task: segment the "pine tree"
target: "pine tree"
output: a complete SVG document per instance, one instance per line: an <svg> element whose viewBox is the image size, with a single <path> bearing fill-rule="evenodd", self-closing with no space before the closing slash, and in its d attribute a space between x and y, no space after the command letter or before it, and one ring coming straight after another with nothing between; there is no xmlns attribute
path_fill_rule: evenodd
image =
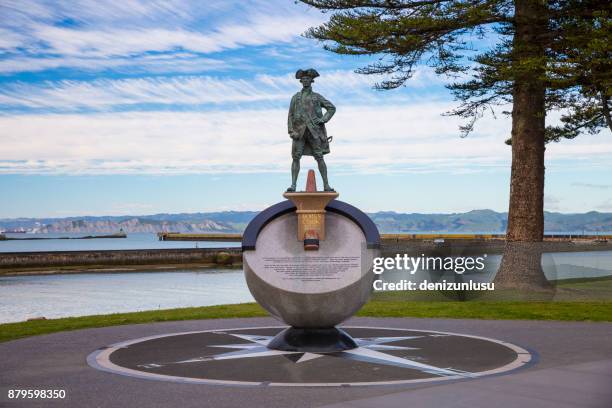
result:
<svg viewBox="0 0 612 408"><path fill-rule="evenodd" d="M512 147L512 163L506 253L496 280L498 286L513 287L544 288L549 285L541 270L539 255L527 262L525 255L543 240L544 226L543 200L544 194L544 155L546 143L574 137L584 132L595 133L606 127L612 129L610 102L612 95L612 5L607 0L300 0L304 3L331 13L328 22L307 31L306 36L323 42L325 49L339 54L376 56L376 62L359 69L362 74L382 75L383 80L376 87L387 90L402 86L410 78L418 64L426 64L434 68L437 74L451 77L453 82L448 87L461 104L449 113L464 118L466 123L460 128L463 137L472 131L477 120L487 111L511 103L512 130L507 142ZM469 40L474 38L496 43L490 49L477 53L471 49ZM561 110L561 125L545 126L546 113L552 110Z"/></svg>

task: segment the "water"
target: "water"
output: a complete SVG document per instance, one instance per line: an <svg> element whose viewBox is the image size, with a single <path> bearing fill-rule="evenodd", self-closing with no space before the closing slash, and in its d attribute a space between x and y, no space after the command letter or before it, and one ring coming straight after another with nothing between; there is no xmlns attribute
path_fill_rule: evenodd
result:
<svg viewBox="0 0 612 408"><path fill-rule="evenodd" d="M0 253L5 252L22 252L55 251L100 250L156 249L179 248L195 248L196 246L200 248L219 247L238 247L242 244L239 242L221 242L203 241L199 242L187 241L159 241L155 233L129 233L126 238L68 239L22 240L16 240L0 241ZM13 238L45 238L78 237L96 234L81 233L77 234L73 233L22 234L9 233L5 236Z"/></svg>
<svg viewBox="0 0 612 408"><path fill-rule="evenodd" d="M234 269L216 269L194 270L184 269L171 272L146 271L136 272L8 277L0 277L0 323L21 321L40 316L51 318L186 307L251 302L253 299L246 285L242 271ZM548 253L542 256L543 269L549 279L561 279L612 276L612 251L580 252ZM493 277L501 259L500 255L489 255L485 274L466 274L466 278L487 282ZM389 282L401 279L414 279L420 276L411 276L404 271L388 271L383 274L383 279ZM428 278L421 270L422 278Z"/></svg>
<svg viewBox="0 0 612 408"><path fill-rule="evenodd" d="M175 308L250 302L254 301L247 287L242 270L232 269L198 270L195 271L110 273L4 277L0 277L0 323L23 321L35 317L57 318L62 317Z"/></svg>
<svg viewBox="0 0 612 408"><path fill-rule="evenodd" d="M188 241L159 241L155 233L129 233L126 238L73 239L27 240L18 240L0 241L0 253L5 252L28 252L47 251L100 250L145 249L184 248L199 248L222 247L238 247L242 244L239 242L222 242L202 241L198 242ZM88 235L97 235L89 233L56 233L34 234L7 233L6 236L13 238L50 238L73 237L82 237Z"/></svg>

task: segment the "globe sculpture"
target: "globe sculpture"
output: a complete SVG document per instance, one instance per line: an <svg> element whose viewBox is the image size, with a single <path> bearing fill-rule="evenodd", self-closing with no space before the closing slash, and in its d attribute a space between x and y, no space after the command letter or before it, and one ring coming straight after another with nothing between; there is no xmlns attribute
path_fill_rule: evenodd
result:
<svg viewBox="0 0 612 408"><path fill-rule="evenodd" d="M247 227L243 236L243 264L247 284L255 300L273 316L291 327L278 334L267 346L280 350L330 352L358 347L350 336L335 326L352 316L367 302L371 293L373 280L372 260L379 255L380 237L375 224L360 210L346 203L336 200L337 192L317 192L312 169L309 174L306 192L285 192L287 200L276 204L259 213Z"/></svg>

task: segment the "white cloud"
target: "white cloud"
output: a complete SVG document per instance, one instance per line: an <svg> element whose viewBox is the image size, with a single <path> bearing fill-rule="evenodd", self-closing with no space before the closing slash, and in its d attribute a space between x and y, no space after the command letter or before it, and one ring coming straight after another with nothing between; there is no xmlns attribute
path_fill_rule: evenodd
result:
<svg viewBox="0 0 612 408"><path fill-rule="evenodd" d="M81 115L36 115L0 117L0 136L3 142L0 148L0 173L67 173L71 174L162 173L285 171L289 160L290 140L286 133L286 109L231 112L183 113L173 112L126 113ZM447 107L440 104L422 104L409 106L359 107L343 107L329 125L329 133L335 137L330 162L337 170L368 171L454 171L466 167L507 165L509 152L499 132L488 135L475 135L473 139L462 139L457 136L457 121L453 119L440 120L439 114Z"/></svg>
<svg viewBox="0 0 612 408"><path fill-rule="evenodd" d="M175 25L179 23L192 23L204 19L219 18L232 12L242 15L258 9L268 14L295 9L294 5L283 1L261 0L251 0L247 2L239 0L209 0L205 2L190 0L132 0L110 1L88 0L4 0L0 5L1 14L7 18L2 24L18 27L37 22L42 22L50 24L60 21L70 20L81 25L90 27L94 26L123 25L127 23L138 26L151 25Z"/></svg>
<svg viewBox="0 0 612 408"><path fill-rule="evenodd" d="M178 104L195 105L208 103L245 102L264 100L275 100L288 96L274 88L267 90L262 87L257 88L247 81L242 80L220 79L208 77L180 77L178 78L143 78L115 80L77 81L60 81L46 84L46 86L32 85L21 83L13 84L0 90L0 104L16 107L29 108L46 108L64 110L73 110L81 108L98 109L110 108L117 105L142 104Z"/></svg>
<svg viewBox="0 0 612 408"><path fill-rule="evenodd" d="M108 69L129 73L131 78L84 81L64 80L33 84L14 82L0 87L0 104L12 111L37 109L65 114L5 114L0 117L0 173L58 173L79 174L286 171L290 142L286 134L286 108L289 96L300 88L291 71L284 75L256 75L247 79L189 75L174 77L132 77L143 73L182 72L188 73L227 69L233 72L250 69L248 63L208 54L218 51L252 46L273 45L264 51L275 54L272 67L289 71L288 58L292 69L305 63L320 67L308 52L300 56L303 46L295 39L304 29L325 19L318 12L289 2L258 1L125 1L108 3L89 0L77 2L4 1L0 26L0 46L6 53L0 61L0 73L22 72L72 66L82 71ZM337 104L339 110L327 129L335 137L330 160L338 171L379 172L474 172L509 167L510 149L502 143L510 131L508 118L485 118L477 124L477 132L465 140L458 137L459 119L439 116L456 105L449 101L436 101L428 94L425 104L417 99L440 80L428 69L419 70L403 89L380 93L371 89L377 78L323 68L314 88ZM554 169L569 160L580 165L609 167L612 145L608 136L597 135L550 145L547 149L547 167ZM203 109L199 105L214 104L227 111L181 112L107 113L137 104L163 105L175 109ZM83 110L103 112L80 115L70 113ZM14 53L18 46L27 49L28 53Z"/></svg>
<svg viewBox="0 0 612 408"><path fill-rule="evenodd" d="M204 3L189 1L137 1L131 0L110 3L84 0L77 2L46 2L42 1L6 2L0 6L0 12L3 16L0 26L0 51L5 57L0 65L0 72L6 73L27 71L31 72L59 66L90 69L111 68L128 65L139 67L142 59L148 65L157 60L151 57L151 52L186 52L201 58L203 54L251 46L288 43L302 33L305 29L323 21L320 13L291 3L256 1L245 2L235 1L208 1ZM151 72L163 69L174 72L198 72L192 67L186 68L184 63L181 70L173 71L171 65L162 65Z"/></svg>
<svg viewBox="0 0 612 408"><path fill-rule="evenodd" d="M75 68L87 72L111 69L115 72L133 74L152 74L172 72L177 73L199 73L211 70L225 69L230 64L239 62L231 59L219 59L204 57L196 54L184 53L174 53L170 54L142 55L136 59L128 57L78 57L56 56L43 57L19 56L0 60L0 73L8 74L22 72L32 72L65 67Z"/></svg>
<svg viewBox="0 0 612 408"><path fill-rule="evenodd" d="M16 48L25 42L26 38L22 35L16 32L6 29L0 27L0 49L5 51Z"/></svg>
<svg viewBox="0 0 612 408"><path fill-rule="evenodd" d="M47 115L0 116L0 173L75 174L172 174L214 172L285 172L290 160L290 140L286 132L286 109L261 109L230 112L149 112ZM431 172L460 173L508 168L510 161L510 149L502 143L509 128L508 119L483 118L475 134L465 139L458 137L459 118L440 118L440 113L450 108L448 103L423 103L418 104L371 106L342 106L328 125L328 133L334 136L329 162L336 172ZM606 134L575 140L571 149L560 144L547 149L547 166L551 163L563 164L576 159L576 152L604 162L612 159L612 143Z"/></svg>
<svg viewBox="0 0 612 408"><path fill-rule="evenodd" d="M13 108L37 108L67 111L83 109L106 110L119 106L138 104L168 104L189 105L256 102L265 101L271 102L290 99L288 98L301 87L292 73L280 76L260 75L247 79L236 79L202 76L150 77L112 80L108 79L89 81L58 81L35 84L17 82L8 84L0 89L0 104ZM317 78L315 89L328 97L346 103L347 99L358 100L362 105L368 102L389 103L404 101L411 96L404 90L381 92L372 89L376 78L356 74L351 71L338 70L323 72L323 77ZM409 84L408 90L419 88L436 80L428 70L417 71L416 77Z"/></svg>
<svg viewBox="0 0 612 408"><path fill-rule="evenodd" d="M274 42L286 42L300 33L300 28L304 29L314 23L313 19L303 16L295 16L289 20L283 16L270 16L252 15L242 24L233 24L224 26L205 32L180 28L169 29L159 28L139 28L133 29L115 28L87 30L57 27L42 25L35 28L35 36L43 41L50 48L49 52L68 56L95 57L128 55L154 51L187 50L202 53L209 53L246 46L262 45Z"/></svg>

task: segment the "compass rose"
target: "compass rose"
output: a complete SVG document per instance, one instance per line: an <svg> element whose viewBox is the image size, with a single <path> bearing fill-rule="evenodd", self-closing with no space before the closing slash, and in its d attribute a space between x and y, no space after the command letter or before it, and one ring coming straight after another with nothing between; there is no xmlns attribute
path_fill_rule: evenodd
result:
<svg viewBox="0 0 612 408"><path fill-rule="evenodd" d="M248 342L240 343L213 345L207 347L230 349L236 350L208 356L198 357L162 364L144 364L140 367L150 368L176 364L184 364L223 360L255 358L289 355L295 356L291 360L298 364L321 358L339 358L369 363L400 367L414 370L442 377L473 377L472 373L447 367L438 367L426 364L410 359L389 354L383 351L414 350L419 348L389 344L402 341L422 338L428 336L409 336L375 337L354 338L358 346L354 349L330 353L321 353L274 350L267 347L274 336L246 334L216 331L215 334L232 336ZM432 335L438 337L441 335Z"/></svg>

